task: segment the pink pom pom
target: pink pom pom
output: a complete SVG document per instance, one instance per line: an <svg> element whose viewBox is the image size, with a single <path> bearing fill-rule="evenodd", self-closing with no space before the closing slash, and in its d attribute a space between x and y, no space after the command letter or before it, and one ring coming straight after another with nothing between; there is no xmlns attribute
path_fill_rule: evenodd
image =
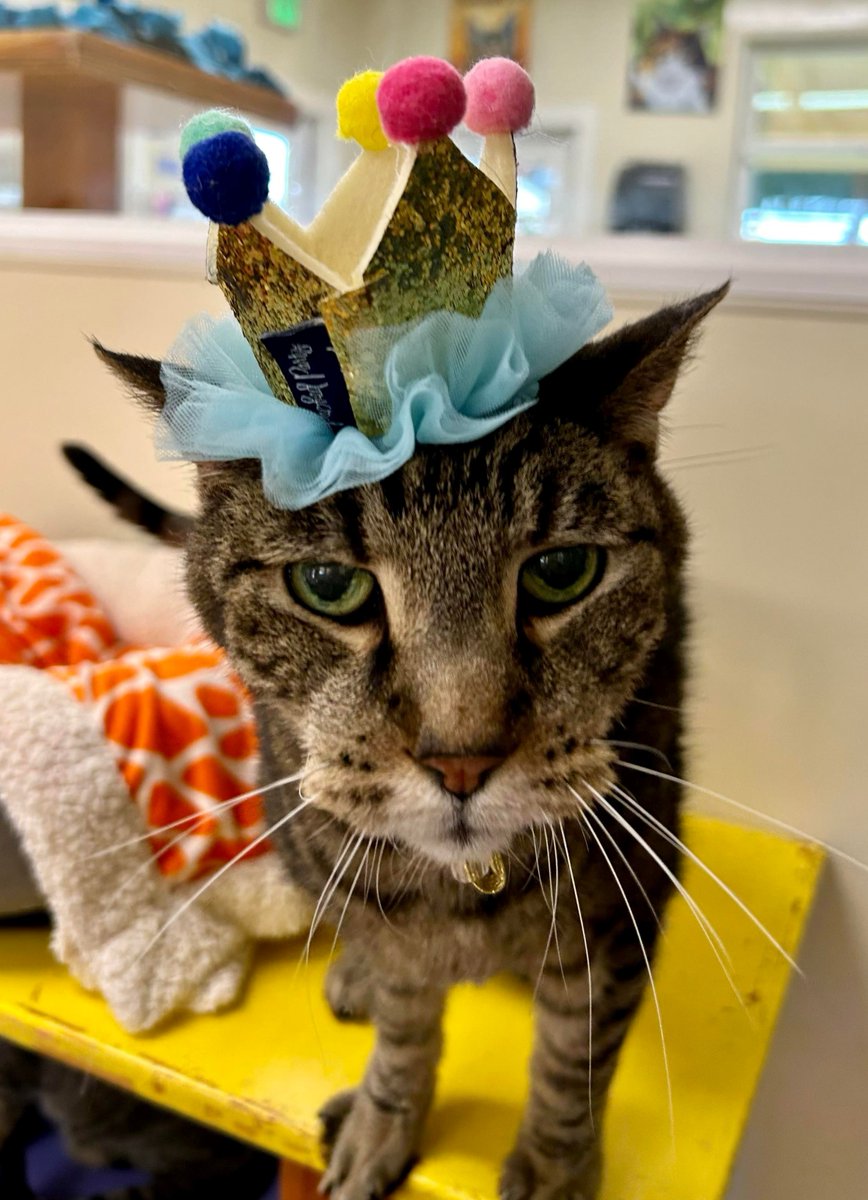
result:
<svg viewBox="0 0 868 1200"><path fill-rule="evenodd" d="M391 142L413 144L447 135L460 123L467 105L463 80L459 72L446 61L430 57L417 57L407 59L393 66L384 74L377 91L377 102L384 132Z"/></svg>
<svg viewBox="0 0 868 1200"><path fill-rule="evenodd" d="M528 74L513 60L501 57L481 59L467 74L464 81L467 95L465 122L472 131L484 136L497 133L516 132L526 127L531 122L534 106L534 86Z"/></svg>

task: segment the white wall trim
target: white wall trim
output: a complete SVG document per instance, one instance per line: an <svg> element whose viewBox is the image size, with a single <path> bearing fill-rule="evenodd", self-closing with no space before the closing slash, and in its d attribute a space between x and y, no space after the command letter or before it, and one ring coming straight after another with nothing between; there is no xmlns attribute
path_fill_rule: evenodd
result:
<svg viewBox="0 0 868 1200"><path fill-rule="evenodd" d="M807 36L868 33L868 3L848 0L827 0L823 3L800 0L730 0L725 9L725 21L729 28L743 35L765 37Z"/></svg>
<svg viewBox="0 0 868 1200"><path fill-rule="evenodd" d="M117 214L56 213L34 211L0 215L0 268L17 265L123 271L205 277L207 225L204 220L177 221L131 217Z"/></svg>
<svg viewBox="0 0 868 1200"><path fill-rule="evenodd" d="M799 309L809 311L847 311L868 314L868 248L783 247L741 242L719 242L669 236L618 235L579 242L563 240L546 243L536 239L521 239L518 248L519 258L528 258L549 246L572 261L588 261L615 298L672 298L719 285L729 277L733 282L730 305Z"/></svg>
<svg viewBox="0 0 868 1200"><path fill-rule="evenodd" d="M591 239L520 239L516 253L522 260L550 247L573 261L588 260L615 297L679 296L733 278L733 302L750 305L868 313L868 248L779 247L737 242L724 243L683 238L624 235ZM177 222L111 215L24 213L0 216L0 269L14 267L142 274L205 279L207 226L204 221Z"/></svg>

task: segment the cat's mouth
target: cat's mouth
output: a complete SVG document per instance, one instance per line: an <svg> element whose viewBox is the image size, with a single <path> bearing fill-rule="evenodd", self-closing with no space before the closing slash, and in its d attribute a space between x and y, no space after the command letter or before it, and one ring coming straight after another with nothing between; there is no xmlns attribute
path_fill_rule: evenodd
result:
<svg viewBox="0 0 868 1200"><path fill-rule="evenodd" d="M462 849L467 849L471 845L474 835L471 827L463 808L457 808L452 815L452 824L451 835L457 845Z"/></svg>
<svg viewBox="0 0 868 1200"><path fill-rule="evenodd" d="M433 837L417 844L431 861L448 869L457 880L467 883L474 882L474 877L484 874L495 859L505 854L516 831L495 831L468 812L466 806L451 813Z"/></svg>
<svg viewBox="0 0 868 1200"><path fill-rule="evenodd" d="M497 894L505 888L507 875L504 856L498 851L487 851L482 856L473 854L474 834L463 808L456 808L452 816L452 837L462 853L462 861L453 863L451 869L453 877L460 883L469 885L477 892L487 895Z"/></svg>

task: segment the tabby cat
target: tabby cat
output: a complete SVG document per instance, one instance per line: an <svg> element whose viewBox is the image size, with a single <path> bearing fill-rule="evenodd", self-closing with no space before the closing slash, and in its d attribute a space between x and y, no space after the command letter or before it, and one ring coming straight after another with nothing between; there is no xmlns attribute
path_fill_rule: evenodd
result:
<svg viewBox="0 0 868 1200"><path fill-rule="evenodd" d="M626 830L636 778L619 779L619 745L651 747L680 775L685 624L683 581L687 529L679 506L655 465L659 418L700 322L727 292L725 287L649 317L585 348L541 383L539 403L479 443L422 449L394 476L292 512L274 508L264 497L255 461L204 464L198 474L201 513L187 537L188 588L208 632L224 648L255 699L265 784L302 772L302 782L271 790L267 806L285 868L318 902L318 917L339 925L344 951L326 983L329 1001L338 1017L373 1019L377 1043L357 1090L336 1096L322 1111L327 1188L336 1200L370 1200L395 1187L413 1163L435 1087L445 997L452 984L510 970L535 984L536 1028L528 1106L500 1183L505 1200L593 1200L602 1178L599 1138L607 1093L622 1043L647 981L661 917L679 867L668 831L678 833L680 789L665 779L646 780L634 794L658 825L642 830L655 859ZM97 349L154 412L164 403L158 362Z"/></svg>

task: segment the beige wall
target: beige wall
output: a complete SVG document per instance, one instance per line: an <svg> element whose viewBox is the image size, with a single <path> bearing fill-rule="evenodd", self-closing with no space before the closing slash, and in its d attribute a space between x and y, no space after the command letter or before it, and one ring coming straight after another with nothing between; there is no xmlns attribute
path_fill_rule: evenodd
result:
<svg viewBox="0 0 868 1200"><path fill-rule="evenodd" d="M165 352L187 318L202 310L222 311L220 294L207 283L153 276L136 278L121 274L80 274L73 271L25 270L0 267L0 360L4 365L2 388L3 437L0 449L0 505L53 536L124 533L97 500L85 495L59 453L59 442L79 439L106 453L116 465L165 498L182 502L187 496L182 468L155 463L146 423L101 367L86 340L93 335L109 347L157 355Z"/></svg>
<svg viewBox="0 0 868 1200"><path fill-rule="evenodd" d="M694 779L834 841L867 862L865 684L868 661L868 552L866 548L868 409L864 402L868 355L866 319L740 310L736 305L714 316L698 363L685 380L672 409L667 457L693 521L695 611ZM0 504L54 536L122 532L101 504L79 485L56 454L60 438L86 439L136 479L169 500L186 501L188 468L154 464L146 425L96 363L83 337L92 332L112 346L159 355L191 312L221 306L214 289L185 279L19 269L0 269L0 361L4 363L3 398L4 435L0 448ZM868 878L835 865L831 870L804 950L809 979L795 984L747 1139L733 1200L863 1200L868 1161L863 1125L868 1106ZM674 461L683 456L720 449L761 447L744 462L696 467ZM622 319L640 310L621 308Z"/></svg>

